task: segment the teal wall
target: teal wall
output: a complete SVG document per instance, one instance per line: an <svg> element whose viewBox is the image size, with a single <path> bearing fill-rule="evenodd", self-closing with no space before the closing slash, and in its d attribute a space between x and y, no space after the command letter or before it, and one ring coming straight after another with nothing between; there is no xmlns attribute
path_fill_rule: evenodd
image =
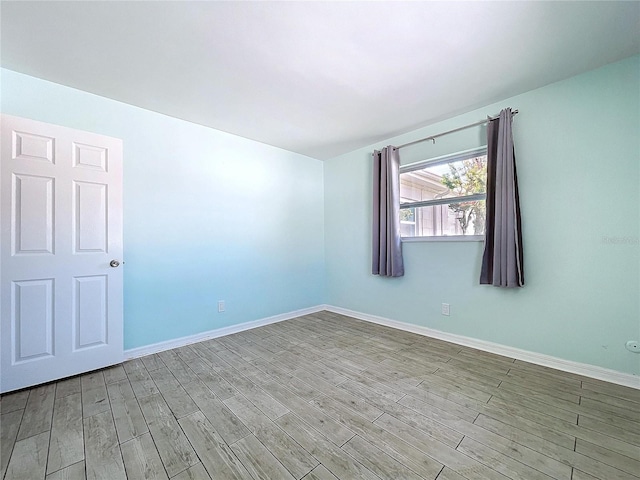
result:
<svg viewBox="0 0 640 480"><path fill-rule="evenodd" d="M625 341L640 338L640 91L640 57L637 56L323 162L303 156L10 71L1 69L1 108L2 112L117 137L124 139L125 269L125 348L133 348L324 303L444 331L625 372L640 373L640 357L624 350ZM508 106L519 109L514 126L524 228L526 288L508 291L478 284L482 242L425 242L404 244L406 277L386 280L370 275L371 185L371 150L389 144L399 144L471 123ZM402 150L404 164L483 145L485 129L478 127ZM451 317L440 316L440 303L451 303ZM227 313L217 314L217 300L227 301ZM614 242L627 237L628 243Z"/></svg>
<svg viewBox="0 0 640 480"><path fill-rule="evenodd" d="M124 240L125 244L124 309L125 349L133 348L321 304L324 299L323 191L323 163L307 157L7 70L1 70L1 110L5 113L121 138L124 142ZM217 300L226 300L226 313L217 314Z"/></svg>
<svg viewBox="0 0 640 480"><path fill-rule="evenodd" d="M595 70L350 153L325 162L325 228L327 300L329 304L408 323L629 373L640 374L640 356L624 350L625 341L640 338L640 95L640 57L635 57ZM390 144L397 145L481 120L507 106L521 111L514 119L514 134L523 219L526 287L517 291L478 285L482 242L424 242L403 244L406 275L402 278L380 278L370 274L371 186L371 150ZM401 150L402 163L409 163L486 144L484 126L437 139L437 144L424 143ZM439 314L442 302L451 304L451 317ZM610 243L609 238L627 239L630 243Z"/></svg>

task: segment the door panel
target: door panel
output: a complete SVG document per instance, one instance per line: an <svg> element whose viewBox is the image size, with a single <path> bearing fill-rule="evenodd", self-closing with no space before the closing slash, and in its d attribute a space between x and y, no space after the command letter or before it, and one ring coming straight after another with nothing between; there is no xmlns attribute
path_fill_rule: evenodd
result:
<svg viewBox="0 0 640 480"><path fill-rule="evenodd" d="M13 175L13 217L11 222L13 237L13 251L15 255L34 254L53 254L53 207L54 179L49 177L43 177L27 175Z"/></svg>
<svg viewBox="0 0 640 480"><path fill-rule="evenodd" d="M19 363L29 360L51 357L54 353L53 338L53 302L54 280L49 279L12 282L12 317L15 354L15 362Z"/></svg>
<svg viewBox="0 0 640 480"><path fill-rule="evenodd" d="M110 260L122 260L122 142L118 139L6 115L1 116L0 213L0 348L0 393L99 368L122 361L123 349L122 300L122 266L110 268Z"/></svg>
<svg viewBox="0 0 640 480"><path fill-rule="evenodd" d="M84 182L74 182L73 210L74 212L73 233L75 253L107 252L107 218L107 185Z"/></svg>
<svg viewBox="0 0 640 480"><path fill-rule="evenodd" d="M107 158L108 150L104 148L93 145L85 145L74 142L73 148L73 165L77 168L85 168L98 171L107 172Z"/></svg>
<svg viewBox="0 0 640 480"><path fill-rule="evenodd" d="M12 135L13 158L23 160L36 160L45 161L54 164L54 138L28 133L13 130Z"/></svg>
<svg viewBox="0 0 640 480"><path fill-rule="evenodd" d="M74 350L80 350L86 348L107 344L107 286L108 280L106 275L75 277L74 302Z"/></svg>

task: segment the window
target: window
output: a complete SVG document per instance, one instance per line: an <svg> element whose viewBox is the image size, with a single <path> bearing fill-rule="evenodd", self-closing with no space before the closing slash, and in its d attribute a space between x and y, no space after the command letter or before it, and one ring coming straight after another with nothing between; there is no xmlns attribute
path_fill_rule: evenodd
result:
<svg viewBox="0 0 640 480"><path fill-rule="evenodd" d="M406 165L400 167L400 220L402 237L435 237L484 235L487 163L486 147Z"/></svg>

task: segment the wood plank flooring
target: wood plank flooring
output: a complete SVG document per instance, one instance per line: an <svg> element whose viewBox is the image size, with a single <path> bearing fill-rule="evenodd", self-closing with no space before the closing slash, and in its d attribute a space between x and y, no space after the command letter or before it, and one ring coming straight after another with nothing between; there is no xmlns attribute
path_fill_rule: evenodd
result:
<svg viewBox="0 0 640 480"><path fill-rule="evenodd" d="M204 479L327 480L346 479L499 480L509 479L608 480L640 478L640 391L507 358L326 312L321 312L129 361L113 367L2 396L0 403L0 480L77 479Z"/></svg>

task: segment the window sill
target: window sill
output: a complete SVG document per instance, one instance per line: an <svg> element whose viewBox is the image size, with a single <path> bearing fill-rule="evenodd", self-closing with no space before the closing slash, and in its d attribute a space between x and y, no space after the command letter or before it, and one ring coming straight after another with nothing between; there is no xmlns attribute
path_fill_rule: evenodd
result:
<svg viewBox="0 0 640 480"><path fill-rule="evenodd" d="M454 236L433 236L411 237L402 237L401 240L404 243L434 242L483 242L485 238L483 235L458 235Z"/></svg>

